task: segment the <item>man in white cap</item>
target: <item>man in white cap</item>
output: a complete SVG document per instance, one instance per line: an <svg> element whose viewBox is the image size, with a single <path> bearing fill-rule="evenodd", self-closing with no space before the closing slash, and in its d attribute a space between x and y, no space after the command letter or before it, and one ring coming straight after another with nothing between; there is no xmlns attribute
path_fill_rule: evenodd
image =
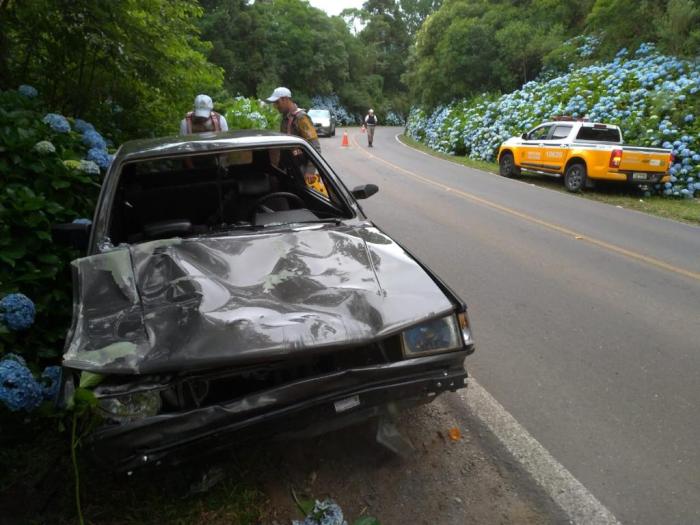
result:
<svg viewBox="0 0 700 525"><path fill-rule="evenodd" d="M280 132L298 136L307 140L318 153L321 154L321 148L317 133L312 121L303 109L297 107L291 97L291 91L284 87L277 87L266 101L274 104L276 108L282 115Z"/></svg>
<svg viewBox="0 0 700 525"><path fill-rule="evenodd" d="M375 128L378 122L373 110L370 108L364 120L364 125L367 131L368 147L373 147L373 141Z"/></svg>
<svg viewBox="0 0 700 525"><path fill-rule="evenodd" d="M193 111L187 113L180 125L180 135L187 135L195 133L227 131L228 126L224 116L214 111L213 110L213 101L208 95L200 94L195 97Z"/></svg>

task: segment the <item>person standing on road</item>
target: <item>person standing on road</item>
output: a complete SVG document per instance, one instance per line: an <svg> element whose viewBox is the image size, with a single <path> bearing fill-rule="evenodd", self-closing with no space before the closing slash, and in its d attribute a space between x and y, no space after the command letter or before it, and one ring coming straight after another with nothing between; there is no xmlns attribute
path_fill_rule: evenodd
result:
<svg viewBox="0 0 700 525"><path fill-rule="evenodd" d="M316 151L320 154L321 150L320 142L315 128L311 119L304 110L298 107L293 101L291 97L291 91L284 87L277 87L266 101L273 104L282 116L280 132L298 136L307 140Z"/></svg>
<svg viewBox="0 0 700 525"><path fill-rule="evenodd" d="M214 111L213 110L213 101L208 95L200 94L195 97L193 111L188 112L180 125L180 135L187 135L195 133L228 131L228 126L224 116Z"/></svg>
<svg viewBox="0 0 700 525"><path fill-rule="evenodd" d="M292 99L291 91L284 87L277 87L265 102L273 103L282 116L280 132L297 136L306 140L321 155L321 147L316 130L311 119ZM327 196L327 191L323 182L318 174L314 163L305 158L302 150L297 149L292 152L297 159L307 186Z"/></svg>
<svg viewBox="0 0 700 525"><path fill-rule="evenodd" d="M368 146L373 148L373 141L375 128L378 123L377 117L374 115L374 111L370 108L364 120L364 127L366 128L367 134Z"/></svg>

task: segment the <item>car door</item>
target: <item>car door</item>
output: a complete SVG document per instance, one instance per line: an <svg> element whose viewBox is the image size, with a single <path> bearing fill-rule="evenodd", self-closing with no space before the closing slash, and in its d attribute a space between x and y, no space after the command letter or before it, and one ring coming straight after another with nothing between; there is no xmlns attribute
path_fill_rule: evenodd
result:
<svg viewBox="0 0 700 525"><path fill-rule="evenodd" d="M525 135L524 140L521 145L519 163L523 167L527 168L540 169L543 160L545 143L553 126L552 124L545 124L533 129Z"/></svg>
<svg viewBox="0 0 700 525"><path fill-rule="evenodd" d="M556 124L552 127L546 140L544 141L543 154L541 161L541 169L551 170L559 172L562 171L568 156L568 138L573 128L573 124Z"/></svg>

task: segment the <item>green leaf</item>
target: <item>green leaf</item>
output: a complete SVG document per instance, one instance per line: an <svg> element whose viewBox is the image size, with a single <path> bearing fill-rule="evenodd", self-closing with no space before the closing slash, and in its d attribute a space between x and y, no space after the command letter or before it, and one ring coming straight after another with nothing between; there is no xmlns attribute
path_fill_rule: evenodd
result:
<svg viewBox="0 0 700 525"><path fill-rule="evenodd" d="M38 260L43 263L50 264L58 265L62 263L61 262L60 258L53 254L49 254L45 253L38 256Z"/></svg>
<svg viewBox="0 0 700 525"><path fill-rule="evenodd" d="M56 179L58 180L53 180L51 181L51 185L56 189L60 189L70 187L71 183L68 181L60 179Z"/></svg>
<svg viewBox="0 0 700 525"><path fill-rule="evenodd" d="M75 390L73 398L73 405L78 409L85 407L93 407L98 405L98 401L93 392L85 388L80 387Z"/></svg>
<svg viewBox="0 0 700 525"><path fill-rule="evenodd" d="M94 387L101 383L104 378L102 374L95 373L87 371L82 371L80 377L79 388L89 389Z"/></svg>

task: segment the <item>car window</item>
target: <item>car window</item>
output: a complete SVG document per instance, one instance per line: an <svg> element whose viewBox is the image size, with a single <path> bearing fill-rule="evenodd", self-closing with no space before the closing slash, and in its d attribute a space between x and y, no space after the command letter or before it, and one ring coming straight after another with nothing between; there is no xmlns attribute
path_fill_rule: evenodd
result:
<svg viewBox="0 0 700 525"><path fill-rule="evenodd" d="M614 142L619 143L621 140L619 130L615 128L598 128L591 126L584 126L579 131L576 138L577 140L603 142Z"/></svg>
<svg viewBox="0 0 700 525"><path fill-rule="evenodd" d="M542 140L546 139L548 135L552 125L544 125L546 126L541 126L535 129L528 133L527 138L529 140Z"/></svg>
<svg viewBox="0 0 700 525"><path fill-rule="evenodd" d="M571 132L572 126L568 125L555 125L552 133L551 140L563 139L568 137L569 133Z"/></svg>
<svg viewBox="0 0 700 525"><path fill-rule="evenodd" d="M283 224L332 220L348 218L354 215L336 182L304 147L268 147L255 149L235 149L213 153L130 162L123 167L113 202L108 236L116 244L214 233L232 228L249 229L260 225ZM265 216L256 224L256 214Z"/></svg>

